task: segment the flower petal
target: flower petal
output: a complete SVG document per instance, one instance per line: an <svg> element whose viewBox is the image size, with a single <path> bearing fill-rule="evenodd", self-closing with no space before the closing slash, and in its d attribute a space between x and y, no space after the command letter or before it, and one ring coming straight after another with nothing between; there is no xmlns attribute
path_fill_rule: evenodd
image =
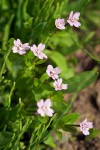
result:
<svg viewBox="0 0 100 150"><path fill-rule="evenodd" d="M40 107L42 107L44 104L44 100L42 98L38 103L37 101L37 106Z"/></svg>
<svg viewBox="0 0 100 150"><path fill-rule="evenodd" d="M67 89L67 84L62 84L62 89Z"/></svg>
<svg viewBox="0 0 100 150"><path fill-rule="evenodd" d="M79 22L74 22L74 26L77 27L81 26L81 23Z"/></svg>
<svg viewBox="0 0 100 150"><path fill-rule="evenodd" d="M51 117L53 116L54 110L50 108L48 108L46 112L47 115Z"/></svg>
<svg viewBox="0 0 100 150"><path fill-rule="evenodd" d="M51 107L52 103L50 99L46 99L45 104L46 107Z"/></svg>
<svg viewBox="0 0 100 150"><path fill-rule="evenodd" d="M61 72L59 67L55 67L57 68L54 68L54 71L57 73L55 74L59 74Z"/></svg>
<svg viewBox="0 0 100 150"><path fill-rule="evenodd" d="M74 17L77 21L79 19L80 13L81 12L77 12L73 15L73 19Z"/></svg>
<svg viewBox="0 0 100 150"><path fill-rule="evenodd" d="M82 131L84 135L89 135L89 131L88 130L84 130Z"/></svg>
<svg viewBox="0 0 100 150"><path fill-rule="evenodd" d="M73 17L73 11L71 11L69 17L69 19Z"/></svg>
<svg viewBox="0 0 100 150"><path fill-rule="evenodd" d="M38 46L38 49L42 51L45 49L45 44L40 43Z"/></svg>

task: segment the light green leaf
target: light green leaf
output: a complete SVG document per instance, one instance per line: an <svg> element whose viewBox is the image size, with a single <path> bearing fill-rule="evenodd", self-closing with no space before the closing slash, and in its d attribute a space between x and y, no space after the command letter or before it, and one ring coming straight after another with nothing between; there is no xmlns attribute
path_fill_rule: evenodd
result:
<svg viewBox="0 0 100 150"><path fill-rule="evenodd" d="M56 131L57 136L61 141L62 139L62 132L60 131Z"/></svg>
<svg viewBox="0 0 100 150"><path fill-rule="evenodd" d="M95 138L99 136L100 136L100 130L98 129L90 129L90 134L87 138L87 139L90 138Z"/></svg>
<svg viewBox="0 0 100 150"><path fill-rule="evenodd" d="M40 80L42 83L50 77L46 74L48 73L44 73L41 77Z"/></svg>
<svg viewBox="0 0 100 150"><path fill-rule="evenodd" d="M53 148L56 148L56 145L54 141L53 136L49 135L49 137L43 142L47 145L48 145Z"/></svg>

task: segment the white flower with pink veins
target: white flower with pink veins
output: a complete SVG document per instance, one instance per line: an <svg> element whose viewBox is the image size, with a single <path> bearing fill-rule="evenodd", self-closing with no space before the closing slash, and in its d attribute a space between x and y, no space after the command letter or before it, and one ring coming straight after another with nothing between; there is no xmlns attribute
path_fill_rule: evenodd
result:
<svg viewBox="0 0 100 150"><path fill-rule="evenodd" d="M56 91L59 90L64 90L68 88L68 85L66 84L62 84L62 78L57 78L59 79L55 80L53 84Z"/></svg>
<svg viewBox="0 0 100 150"><path fill-rule="evenodd" d="M35 44L31 47L31 50L34 54L36 56L40 59L44 59L43 58L47 59L47 57L43 52L43 51L45 48L45 44L40 43L37 47Z"/></svg>
<svg viewBox="0 0 100 150"><path fill-rule="evenodd" d="M26 54L26 50L29 50L30 48L29 43L27 43L21 44L23 43L19 40L21 39L16 39L18 40L14 40L14 46L12 47L13 53L19 53L21 55Z"/></svg>
<svg viewBox="0 0 100 150"><path fill-rule="evenodd" d="M84 135L89 135L90 133L89 134L89 129L93 128L93 123L91 122L87 122L87 118L82 122L80 124L80 131L82 131Z"/></svg>
<svg viewBox="0 0 100 150"><path fill-rule="evenodd" d="M59 67L53 68L53 66L52 65L48 65L47 68L46 72L48 76L50 76L53 80L54 78L54 80L58 78L58 74L61 72Z"/></svg>
<svg viewBox="0 0 100 150"><path fill-rule="evenodd" d="M67 18L67 22L71 25L69 26L73 26L77 27L81 26L81 23L77 20L79 20L80 12L76 12L74 15L72 10L71 12L68 19Z"/></svg>
<svg viewBox="0 0 100 150"><path fill-rule="evenodd" d="M37 103L38 108L37 113L39 114L43 117L47 116L52 117L54 112L55 111L51 108L50 108L52 105L52 103L50 99L46 99L45 101L42 99L38 102Z"/></svg>

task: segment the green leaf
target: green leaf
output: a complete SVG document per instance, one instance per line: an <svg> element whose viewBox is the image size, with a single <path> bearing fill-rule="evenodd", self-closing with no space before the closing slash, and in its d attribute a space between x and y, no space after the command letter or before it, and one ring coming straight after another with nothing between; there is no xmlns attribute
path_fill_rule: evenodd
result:
<svg viewBox="0 0 100 150"><path fill-rule="evenodd" d="M38 87L40 83L39 79L35 78L34 79L34 86L37 87Z"/></svg>
<svg viewBox="0 0 100 150"><path fill-rule="evenodd" d="M99 136L100 136L100 130L98 129L90 129L90 134L87 139L90 138L95 138Z"/></svg>
<svg viewBox="0 0 100 150"><path fill-rule="evenodd" d="M61 141L62 139L62 132L60 131L56 131L57 136Z"/></svg>
<svg viewBox="0 0 100 150"><path fill-rule="evenodd" d="M43 142L47 145L48 145L53 148L56 148L56 143L55 145L53 136L49 135L49 137Z"/></svg>
<svg viewBox="0 0 100 150"><path fill-rule="evenodd" d="M41 77L40 80L42 83L50 77L46 74L48 73L44 73Z"/></svg>
<svg viewBox="0 0 100 150"><path fill-rule="evenodd" d="M33 89L32 91L35 97L36 102L37 101L42 98L46 98L51 96L49 95L53 95L54 91L54 90L51 86L50 88L50 84L49 86L47 82L45 85L41 85L41 84Z"/></svg>
<svg viewBox="0 0 100 150"><path fill-rule="evenodd" d="M66 81L67 85L68 83L68 88L66 92L68 93L77 92L78 92L90 85L90 84L96 80L97 76L97 71L95 70L91 71L87 71L82 73L80 73L71 78L67 80Z"/></svg>
<svg viewBox="0 0 100 150"><path fill-rule="evenodd" d="M62 117L61 122L64 124L73 124L78 118L79 120L79 116L81 116L77 113L70 113L72 114L67 114Z"/></svg>
<svg viewBox="0 0 100 150"><path fill-rule="evenodd" d="M62 125L61 127L64 131L71 132L76 132L76 128L74 126L66 125Z"/></svg>
<svg viewBox="0 0 100 150"><path fill-rule="evenodd" d="M39 115L37 115L38 120L42 123L47 123L49 118L48 116L42 117Z"/></svg>
<svg viewBox="0 0 100 150"><path fill-rule="evenodd" d="M14 135L10 132L0 132L0 149L3 148L8 145L11 140L13 136Z"/></svg>
<svg viewBox="0 0 100 150"><path fill-rule="evenodd" d="M63 99L62 93L58 92L60 93L58 93L52 97L53 105L53 107L56 113L57 112L59 114L60 114L64 113L68 106L68 105Z"/></svg>
<svg viewBox="0 0 100 150"><path fill-rule="evenodd" d="M75 2L71 3L70 8L70 10L78 11L82 11L92 0L80 0L78 1L73 1Z"/></svg>
<svg viewBox="0 0 100 150"><path fill-rule="evenodd" d="M14 78L15 78L17 74L17 70L14 69L13 64L8 58L5 60L7 67L11 73Z"/></svg>
<svg viewBox="0 0 100 150"><path fill-rule="evenodd" d="M84 44L90 41L91 39L95 34L95 32L93 31L89 33L87 34L89 35L87 35L83 38L82 43L84 43Z"/></svg>
<svg viewBox="0 0 100 150"><path fill-rule="evenodd" d="M10 32L10 28L14 17L14 14L12 14L9 19L9 20L6 24L4 30L4 34L3 32L4 36L3 34L2 45L2 47L5 51L7 49L6 46L6 44L8 40Z"/></svg>
<svg viewBox="0 0 100 150"><path fill-rule="evenodd" d="M48 60L44 59L42 60L38 60L36 63L36 65L42 64L46 62Z"/></svg>
<svg viewBox="0 0 100 150"><path fill-rule="evenodd" d="M33 64L34 60L35 57L31 51L30 51L24 56L25 62L25 64L28 66L30 66L35 65Z"/></svg>

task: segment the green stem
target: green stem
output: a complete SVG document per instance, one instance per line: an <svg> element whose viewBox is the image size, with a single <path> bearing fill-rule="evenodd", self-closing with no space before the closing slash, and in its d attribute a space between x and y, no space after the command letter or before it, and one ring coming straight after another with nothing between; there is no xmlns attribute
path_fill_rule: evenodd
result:
<svg viewBox="0 0 100 150"><path fill-rule="evenodd" d="M100 63L100 59L99 59L92 54L88 51L84 49L83 51L94 60Z"/></svg>
<svg viewBox="0 0 100 150"><path fill-rule="evenodd" d="M4 59L4 62L1 69L0 76L0 80L2 81L1 77L2 79L2 75L6 64L6 61L11 51L11 50L10 48L6 55Z"/></svg>
<svg viewBox="0 0 100 150"><path fill-rule="evenodd" d="M34 150L35 150L36 145L37 146L36 142L37 143L39 137L38 136L37 138L35 133L37 132L37 134L40 129L42 124L40 124L39 127L36 128L35 131L32 132L31 138L29 142L29 145L27 150L31 150L31 148L34 144ZM34 139L34 137L35 137L35 138Z"/></svg>
<svg viewBox="0 0 100 150"><path fill-rule="evenodd" d="M19 142L22 136L32 122L32 119L29 117L28 117L26 122L18 136L16 141L14 143L12 150L16 150Z"/></svg>
<svg viewBox="0 0 100 150"><path fill-rule="evenodd" d="M29 145L27 150L30 150L31 148L32 143L33 143L34 136L35 134L33 130L31 137L30 142L29 140Z"/></svg>
<svg viewBox="0 0 100 150"><path fill-rule="evenodd" d="M15 87L15 82L14 82L9 95L9 99L8 102L9 100L8 108L10 108L11 100L12 95Z"/></svg>
<svg viewBox="0 0 100 150"><path fill-rule="evenodd" d="M73 126L80 127L80 125L68 124L65 126Z"/></svg>

